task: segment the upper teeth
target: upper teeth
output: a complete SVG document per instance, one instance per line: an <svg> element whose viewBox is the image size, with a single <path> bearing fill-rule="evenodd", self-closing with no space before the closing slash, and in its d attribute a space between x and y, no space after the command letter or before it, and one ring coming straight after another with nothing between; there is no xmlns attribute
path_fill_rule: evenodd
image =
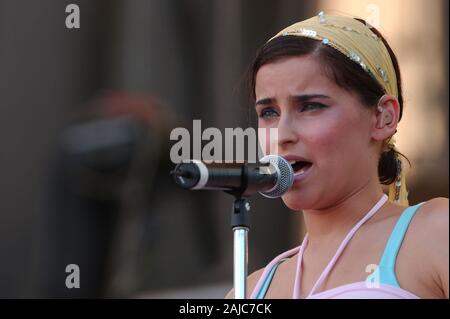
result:
<svg viewBox="0 0 450 319"><path fill-rule="evenodd" d="M294 160L291 160L288 162L292 165L293 165L298 161Z"/></svg>

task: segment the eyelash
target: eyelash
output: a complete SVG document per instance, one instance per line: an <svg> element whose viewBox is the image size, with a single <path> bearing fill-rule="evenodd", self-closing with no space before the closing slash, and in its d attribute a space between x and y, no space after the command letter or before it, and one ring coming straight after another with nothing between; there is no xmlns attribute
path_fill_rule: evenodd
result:
<svg viewBox="0 0 450 319"><path fill-rule="evenodd" d="M304 109L308 106L313 106L312 110L324 108L326 107L325 105L320 103L315 102L308 102L310 103L306 103L301 106L301 112L302 112L306 111ZM273 115L271 116L267 116L266 113L271 112L276 114L277 113L272 107L269 107L262 109L258 116L260 118L264 118L273 117Z"/></svg>

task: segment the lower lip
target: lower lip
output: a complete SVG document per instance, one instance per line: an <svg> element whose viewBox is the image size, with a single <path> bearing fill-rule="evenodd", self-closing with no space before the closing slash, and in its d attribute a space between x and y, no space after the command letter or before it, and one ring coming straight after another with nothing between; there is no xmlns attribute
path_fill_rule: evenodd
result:
<svg viewBox="0 0 450 319"><path fill-rule="evenodd" d="M294 174L294 184L296 184L300 182L305 180L311 173L311 172L313 165L311 165L307 170L301 173L298 173Z"/></svg>

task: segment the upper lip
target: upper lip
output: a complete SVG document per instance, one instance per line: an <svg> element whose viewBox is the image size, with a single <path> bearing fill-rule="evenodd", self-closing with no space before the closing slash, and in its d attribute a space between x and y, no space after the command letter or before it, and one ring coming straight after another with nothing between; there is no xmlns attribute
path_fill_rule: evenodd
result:
<svg viewBox="0 0 450 319"><path fill-rule="evenodd" d="M300 156L294 155L287 154L289 155L281 155L284 159L288 161L292 161L294 160L298 162L302 161L307 162L312 162Z"/></svg>

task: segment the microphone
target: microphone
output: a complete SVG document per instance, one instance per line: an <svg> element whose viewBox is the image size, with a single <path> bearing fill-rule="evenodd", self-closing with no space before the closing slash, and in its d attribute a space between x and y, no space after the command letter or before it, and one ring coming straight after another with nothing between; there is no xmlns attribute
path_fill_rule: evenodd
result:
<svg viewBox="0 0 450 319"><path fill-rule="evenodd" d="M171 173L175 183L183 188L193 190L221 190L235 195L244 196L248 196L257 192L266 197L271 198L276 198L281 196L289 190L293 183L294 175L293 169L289 162L282 157L275 155L267 155L260 159L260 163L253 164L245 163L214 163L208 164L198 160L190 160L177 164L175 168Z"/></svg>

